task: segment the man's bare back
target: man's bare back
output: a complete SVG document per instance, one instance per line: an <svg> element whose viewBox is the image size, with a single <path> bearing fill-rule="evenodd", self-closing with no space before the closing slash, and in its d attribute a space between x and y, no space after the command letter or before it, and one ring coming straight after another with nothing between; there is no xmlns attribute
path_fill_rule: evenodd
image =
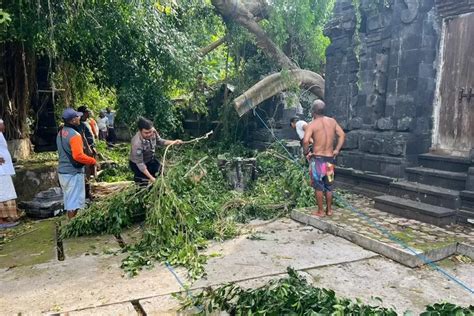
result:
<svg viewBox="0 0 474 316"><path fill-rule="evenodd" d="M342 145L344 137L344 132L335 119L329 117L323 116L316 116L313 120L307 127L305 133L305 138L307 138L313 142L313 154L317 156L332 157L337 156ZM335 150L334 147L334 141L337 134L338 138L338 144ZM341 143L341 146L338 145Z"/></svg>
<svg viewBox="0 0 474 316"><path fill-rule="evenodd" d="M324 115L325 103L321 100L317 100L313 102L312 109L313 121L306 127L303 143L304 152L307 157L310 166L309 171L311 180L311 184L315 191L318 208L313 214L319 217L326 215L330 216L333 214L332 207L332 183L334 180L334 170L335 158L339 153L344 142L345 136L344 132L335 119L328 117ZM313 142L313 152L309 153L309 146L311 139ZM326 199L326 208L325 213L323 206L323 195ZM334 150L334 142L337 134L337 144Z"/></svg>
<svg viewBox="0 0 474 316"><path fill-rule="evenodd" d="M335 120L328 117L324 116L315 118L307 127L307 133L311 133L311 138L313 142L313 154L319 156L331 157L333 156L335 132L336 126L337 125Z"/></svg>

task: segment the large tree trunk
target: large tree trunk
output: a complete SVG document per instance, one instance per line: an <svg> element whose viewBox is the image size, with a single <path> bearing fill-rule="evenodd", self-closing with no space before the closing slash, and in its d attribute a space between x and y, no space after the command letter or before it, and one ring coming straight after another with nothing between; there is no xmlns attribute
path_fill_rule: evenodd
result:
<svg viewBox="0 0 474 316"><path fill-rule="evenodd" d="M211 0L213 5L224 18L224 20L231 20L239 24L244 27L255 36L257 44L262 51L272 60L283 69L289 69L291 75L299 84L304 86L319 98L324 99L324 79L318 74L308 70L299 70L296 64L289 59L276 45L263 30L257 22L254 16L247 7L253 7L252 4L256 0L244 0L244 5L238 0ZM287 89L289 84L282 79L280 74L273 74L262 80L233 101L240 116L277 93ZM262 0L257 1L259 4Z"/></svg>
<svg viewBox="0 0 474 316"><path fill-rule="evenodd" d="M263 0L243 0L243 4L247 9L254 17L256 22L257 22L268 17L268 4ZM209 53L227 41L229 35L227 35L217 40L205 47L200 50L200 55L203 56L207 55Z"/></svg>
<svg viewBox="0 0 474 316"><path fill-rule="evenodd" d="M0 65L0 117L5 121L6 129L6 137L9 139L19 139L28 137L28 128L27 119L31 101L31 97L35 92L36 81L35 72L35 58L33 54L26 49L23 43L15 42L7 42L0 45L1 60Z"/></svg>
<svg viewBox="0 0 474 316"><path fill-rule="evenodd" d="M281 68L292 69L296 69L297 67L273 42L255 20L255 18L250 11L237 0L211 0L214 6L224 18L234 21L246 28L250 32L255 35L257 44L268 57L276 62Z"/></svg>
<svg viewBox="0 0 474 316"><path fill-rule="evenodd" d="M241 95L234 100L234 106L240 117L257 106L257 105L280 92L287 90L292 84L284 74L280 73L275 73L264 78ZM324 79L319 75L311 71L298 69L299 70L292 70L288 71L288 76L295 81L301 86L309 90L314 89L317 91L318 95L324 95Z"/></svg>

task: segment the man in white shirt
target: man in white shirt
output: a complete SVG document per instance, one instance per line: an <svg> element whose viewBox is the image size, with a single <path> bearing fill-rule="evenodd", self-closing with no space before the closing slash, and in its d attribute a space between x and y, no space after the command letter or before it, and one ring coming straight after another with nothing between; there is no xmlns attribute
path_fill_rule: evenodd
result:
<svg viewBox="0 0 474 316"><path fill-rule="evenodd" d="M295 129L298 136L301 142L303 140L305 131L308 124L307 122L303 120L299 120L297 117L293 117L290 121L290 124L291 128Z"/></svg>
<svg viewBox="0 0 474 316"><path fill-rule="evenodd" d="M108 127L109 123L104 111L101 111L99 115L99 120L98 118L97 122L99 133L99 139L104 141L107 139L108 133Z"/></svg>
<svg viewBox="0 0 474 316"><path fill-rule="evenodd" d="M18 214L16 202L17 195L13 184L12 177L15 173L11 156L8 150L7 142L3 134L5 127L3 120L0 119L0 184L1 182L0 191L0 229L12 227L17 225Z"/></svg>
<svg viewBox="0 0 474 316"><path fill-rule="evenodd" d="M107 139L108 143L113 144L116 142L116 136L114 128L115 116L115 112L114 112L108 107L107 106L105 116L107 117L108 121L108 137Z"/></svg>

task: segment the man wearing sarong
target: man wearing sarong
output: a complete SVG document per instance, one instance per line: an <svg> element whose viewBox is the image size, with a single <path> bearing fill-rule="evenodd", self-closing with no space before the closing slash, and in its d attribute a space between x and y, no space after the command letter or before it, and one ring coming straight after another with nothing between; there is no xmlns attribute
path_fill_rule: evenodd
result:
<svg viewBox="0 0 474 316"><path fill-rule="evenodd" d="M5 129L4 121L0 119L0 229L12 227L17 225L18 214L16 202L17 197L12 178L15 173L10 152L9 154L7 143L3 133Z"/></svg>
<svg viewBox="0 0 474 316"><path fill-rule="evenodd" d="M313 121L307 126L303 140L304 152L309 162L309 168L311 184L315 191L318 208L313 214L319 217L326 215L330 216L333 214L332 205L332 193L334 178L335 159L341 149L345 139L345 134L335 119L328 117L324 115L325 103L320 100L316 100L313 104L312 109ZM310 141L313 140L313 148L312 153L309 149ZM325 195L326 201L326 211L323 207L323 199ZM337 135L337 144L334 149L334 140Z"/></svg>
<svg viewBox="0 0 474 316"><path fill-rule="evenodd" d="M96 165L96 160L92 157L88 156L84 152L83 136L75 129L80 123L81 112L76 112L73 108L68 108L64 110L62 117L64 121L64 125L59 132L56 139L59 156L58 173L59 182L63 192L64 198L64 208L67 212L68 218L72 218L76 216L79 209L85 207L85 187L84 166L89 165Z"/></svg>

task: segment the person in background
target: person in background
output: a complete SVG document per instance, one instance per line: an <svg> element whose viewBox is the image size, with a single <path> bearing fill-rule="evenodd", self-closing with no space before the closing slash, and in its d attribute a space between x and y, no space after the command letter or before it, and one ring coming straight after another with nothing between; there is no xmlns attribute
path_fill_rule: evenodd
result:
<svg viewBox="0 0 474 316"><path fill-rule="evenodd" d="M92 131L94 138L97 139L99 138L99 132L96 120L94 118L94 114L91 110L90 112L90 116L88 120L88 122Z"/></svg>
<svg viewBox="0 0 474 316"><path fill-rule="evenodd" d="M112 145L115 144L116 140L116 136L114 128L115 116L115 112L114 112L109 108L111 107L107 107L106 110L105 116L107 117L108 121L108 135L107 142Z"/></svg>
<svg viewBox="0 0 474 316"><path fill-rule="evenodd" d="M99 118L97 122L99 134L99 140L103 140L104 142L107 138L108 132L108 119L105 115L105 111L101 111L99 115Z"/></svg>
<svg viewBox="0 0 474 316"><path fill-rule="evenodd" d="M303 140L306 128L308 124L307 122L303 120L299 120L297 117L293 117L290 121L290 127L295 130L301 142Z"/></svg>
<svg viewBox="0 0 474 316"><path fill-rule="evenodd" d="M78 131L85 140L83 144L85 154L97 160L98 154L95 145L94 137L89 121L91 111L85 106L80 106L77 111L83 114L80 119L80 124L76 127L76 131ZM91 187L90 183L91 179L97 175L97 169L95 164L93 165L85 165L85 186L86 198L92 200L93 198L91 191Z"/></svg>
<svg viewBox="0 0 474 316"><path fill-rule="evenodd" d="M326 215L330 216L333 214L332 205L332 186L334 182L334 177L335 159L339 153L343 145L345 138L345 133L335 119L328 117L324 115L325 103L321 100L317 100L313 103L312 110L313 120L306 128L303 141L303 145L304 153L308 160L310 165L309 172L310 172L311 184L315 191L318 209L313 215L320 217L324 216L323 199L324 194L326 198ZM313 141L313 151L309 149L311 138ZM337 144L334 149L334 142L337 135Z"/></svg>
<svg viewBox="0 0 474 316"><path fill-rule="evenodd" d="M64 208L67 212L68 218L72 218L76 216L79 209L85 207L85 187L84 166L96 165L96 160L84 153L84 147L83 138L80 133L76 130L81 123L80 119L82 116L82 112L76 112L73 108L68 108L63 111L62 118L65 125L60 129L56 139L59 157L58 173L59 182L63 192L64 200Z"/></svg>
<svg viewBox="0 0 474 316"><path fill-rule="evenodd" d="M15 173L10 152L9 154L7 143L3 133L5 129L4 121L0 119L0 229L16 226L19 222L17 221L19 217L17 209L16 200L17 197L12 178Z"/></svg>
<svg viewBox="0 0 474 316"><path fill-rule="evenodd" d="M134 182L140 185L144 185L155 182L157 173L159 172L161 167L160 163L155 156L155 152L156 146L165 146L177 144L182 144L182 140L163 140L153 126L152 122L146 118L140 117L138 120L138 127L139 131L135 134L131 141L130 163L129 163L130 167L134 173Z"/></svg>
<svg viewBox="0 0 474 316"><path fill-rule="evenodd" d="M76 128L77 131L87 140L87 144L84 144L86 148L89 147L91 152L95 150L95 146L94 135L91 126L89 122L90 115L90 111L85 105L78 107L77 111L82 113L82 115L80 119L80 123ZM90 155L89 150L88 148L85 153Z"/></svg>

